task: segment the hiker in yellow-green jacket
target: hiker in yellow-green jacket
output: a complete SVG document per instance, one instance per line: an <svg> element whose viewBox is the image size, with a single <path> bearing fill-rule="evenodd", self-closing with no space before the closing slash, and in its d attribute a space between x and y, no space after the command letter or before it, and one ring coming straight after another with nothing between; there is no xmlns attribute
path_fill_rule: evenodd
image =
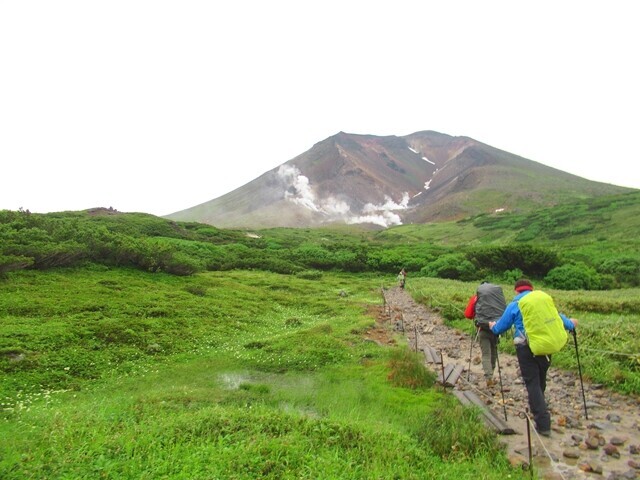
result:
<svg viewBox="0 0 640 480"><path fill-rule="evenodd" d="M534 418L536 431L543 436L551 436L551 421L544 394L546 387L546 375L551 362L551 354L560 350L567 342L567 330L573 331L578 322L576 319L571 319L558 312L550 296L542 291L535 291L530 281L526 279L516 281L514 288L516 295L507 307L499 320L489 324L492 332L498 336L514 326L514 343L521 373L527 389L529 406Z"/></svg>

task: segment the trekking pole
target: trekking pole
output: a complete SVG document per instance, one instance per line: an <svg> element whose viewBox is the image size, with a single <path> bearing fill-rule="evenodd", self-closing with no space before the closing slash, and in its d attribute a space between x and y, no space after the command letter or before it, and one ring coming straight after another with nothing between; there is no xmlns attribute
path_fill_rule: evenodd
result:
<svg viewBox="0 0 640 480"><path fill-rule="evenodd" d="M520 418L524 418L526 423L527 440L528 448L528 455L530 475L531 479L533 480L534 476L533 469L533 458L531 437L530 420L528 414L528 409L525 409L525 412L522 412L519 414Z"/></svg>
<svg viewBox="0 0 640 480"><path fill-rule="evenodd" d="M497 347L497 343L495 347L496 348L495 352L496 356L496 363L497 363L499 379L501 395L502 399L503 410L505 419L505 422L508 421L504 394L503 385L501 374L501 369L500 365L498 352ZM496 337L496 343L497 341L497 335Z"/></svg>
<svg viewBox="0 0 640 480"><path fill-rule="evenodd" d="M471 365L472 355L473 345L477 340L480 328L477 328L476 333L475 340L473 337L473 333L470 338L471 338L470 352L469 361L468 371L467 380L468 382L470 379L470 375Z"/></svg>
<svg viewBox="0 0 640 480"><path fill-rule="evenodd" d="M571 332L573 336L575 349L579 373L580 382L583 399L583 402L585 414L585 419L588 420L588 417L586 401L583 382L581 367L578 347L577 336L576 332L575 327Z"/></svg>

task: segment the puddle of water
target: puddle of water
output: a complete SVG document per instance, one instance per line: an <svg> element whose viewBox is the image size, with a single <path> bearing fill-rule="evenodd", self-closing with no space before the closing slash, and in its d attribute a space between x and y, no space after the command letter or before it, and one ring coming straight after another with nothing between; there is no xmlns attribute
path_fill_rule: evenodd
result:
<svg viewBox="0 0 640 480"><path fill-rule="evenodd" d="M288 402L283 402L278 405L284 412L289 413L293 413L302 415L309 418L316 419L321 418L318 412L307 406L305 407L297 406L293 405Z"/></svg>
<svg viewBox="0 0 640 480"><path fill-rule="evenodd" d="M218 380L227 390L235 390L239 389L241 385L256 383L266 384L275 389L282 388L290 388L293 386L298 389L311 389L315 383L313 378L302 376L289 377L287 376L244 371L245 372L224 372L217 375ZM320 414L315 410L308 406L299 406L287 401L281 401L278 406L285 412L299 414L311 418L320 418Z"/></svg>
<svg viewBox="0 0 640 480"><path fill-rule="evenodd" d="M238 389L240 385L246 383L250 383L257 380L256 376L251 374L248 372L225 372L218 375L218 379L224 386L226 388L230 390Z"/></svg>

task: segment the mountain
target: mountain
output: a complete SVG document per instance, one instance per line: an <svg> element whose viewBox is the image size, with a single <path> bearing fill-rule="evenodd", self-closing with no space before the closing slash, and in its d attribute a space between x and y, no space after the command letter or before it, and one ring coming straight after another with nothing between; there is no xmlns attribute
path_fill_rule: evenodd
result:
<svg viewBox="0 0 640 480"><path fill-rule="evenodd" d="M227 228L309 227L336 224L367 224L380 227L410 223L423 223L464 218L474 214L516 210L525 211L595 196L628 192L632 189L591 181L492 147L468 137L455 137L432 131L423 131L404 136L380 136L339 133L317 143L309 150L271 170L241 187L215 199L164 217L180 221L194 221Z"/></svg>

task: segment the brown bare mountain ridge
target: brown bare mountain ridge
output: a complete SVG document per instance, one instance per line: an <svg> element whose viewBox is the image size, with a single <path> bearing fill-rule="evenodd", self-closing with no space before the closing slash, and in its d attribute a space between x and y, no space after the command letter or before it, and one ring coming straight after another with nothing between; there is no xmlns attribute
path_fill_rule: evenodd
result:
<svg viewBox="0 0 640 480"><path fill-rule="evenodd" d="M487 145L468 137L456 137L432 131L423 131L404 136L380 136L339 133L317 143L312 148L229 193L196 206L165 216L171 220L204 222L220 228L314 227L341 224L358 224L381 227L410 223L421 223L454 220L481 213L492 213L496 211L524 211L597 196L627 192L633 189L588 180Z"/></svg>

